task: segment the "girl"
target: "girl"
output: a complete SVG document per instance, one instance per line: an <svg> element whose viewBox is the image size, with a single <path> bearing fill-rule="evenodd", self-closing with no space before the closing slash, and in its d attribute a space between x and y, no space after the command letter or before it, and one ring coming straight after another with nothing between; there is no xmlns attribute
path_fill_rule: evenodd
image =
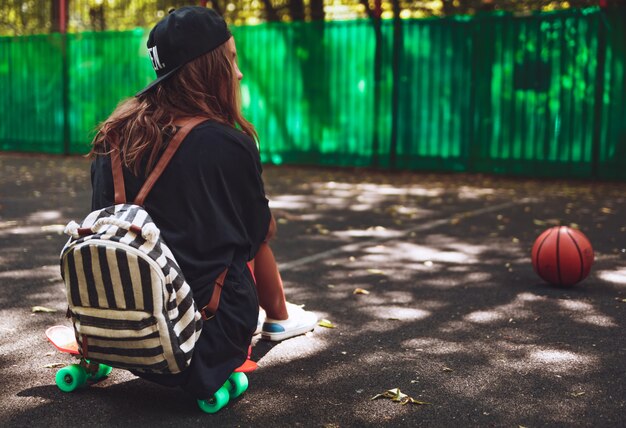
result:
<svg viewBox="0 0 626 428"><path fill-rule="evenodd" d="M265 196L259 152L255 143L257 136L253 127L240 113L239 82L243 76L238 67L235 42L224 20L213 10L201 7L184 7L172 11L151 30L147 44L149 53L157 78L133 98L123 102L100 127L91 149L92 165L92 210L114 205L114 191L110 155L113 148L119 151L122 162L127 202L133 200L179 125L187 118L201 116L207 119L192 129L147 197L144 205L173 253L193 291L196 304L202 308L211 298L214 281L225 268L229 267L216 316L205 322L189 368L176 375L140 375L165 385L182 387L199 399L205 399L221 387L232 371L245 361L252 336L259 321L259 301L267 316L262 328L263 337L273 340L282 340L312 330L317 322L317 316L285 301L283 287L273 254L267 243L274 235L276 227ZM253 276L257 278L258 296Z"/></svg>

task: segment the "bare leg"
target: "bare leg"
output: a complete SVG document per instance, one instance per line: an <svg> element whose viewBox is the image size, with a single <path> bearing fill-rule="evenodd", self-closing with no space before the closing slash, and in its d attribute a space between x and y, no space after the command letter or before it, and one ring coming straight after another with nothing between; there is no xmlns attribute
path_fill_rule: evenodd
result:
<svg viewBox="0 0 626 428"><path fill-rule="evenodd" d="M263 243L260 247L251 266L253 267L258 293L260 306L266 311L267 317L277 320L284 320L288 318L288 314L286 305L282 279L273 253L271 249L267 243Z"/></svg>

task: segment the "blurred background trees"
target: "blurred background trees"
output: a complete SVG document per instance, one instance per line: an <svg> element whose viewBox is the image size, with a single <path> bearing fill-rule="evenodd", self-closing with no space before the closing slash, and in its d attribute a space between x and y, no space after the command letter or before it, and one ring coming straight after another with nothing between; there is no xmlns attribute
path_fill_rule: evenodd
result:
<svg viewBox="0 0 626 428"><path fill-rule="evenodd" d="M478 13L482 11L500 10L521 13L600 5L621 0L418 0L138 0L1 0L3 13L0 16L0 35L11 36L55 32L59 30L60 15L64 9L67 19L67 29L71 32L117 30L124 30L140 27L150 27L167 13L168 9L190 4L206 5L220 11L230 23L237 25L276 21L313 21L359 19L371 17L371 11L377 11L381 19L393 18L394 13L402 18L414 18Z"/></svg>

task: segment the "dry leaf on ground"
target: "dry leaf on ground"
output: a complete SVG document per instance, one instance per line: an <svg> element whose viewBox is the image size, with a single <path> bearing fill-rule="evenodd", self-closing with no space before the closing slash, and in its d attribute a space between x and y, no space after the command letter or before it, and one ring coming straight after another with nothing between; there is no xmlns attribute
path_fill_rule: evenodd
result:
<svg viewBox="0 0 626 428"><path fill-rule="evenodd" d="M427 405L432 404L427 402L417 400L401 392L399 388L394 388L389 390L388 390L381 394L377 394L376 396L372 397L372 400L380 398L384 398L391 399L392 401L401 403L402 405L411 404L423 405Z"/></svg>
<svg viewBox="0 0 626 428"><path fill-rule="evenodd" d="M42 306L33 306L30 310L34 313L55 313L58 311L55 309L49 308Z"/></svg>
<svg viewBox="0 0 626 428"><path fill-rule="evenodd" d="M326 319L323 319L319 321L318 325L322 327L329 328L336 328L336 326L330 321Z"/></svg>

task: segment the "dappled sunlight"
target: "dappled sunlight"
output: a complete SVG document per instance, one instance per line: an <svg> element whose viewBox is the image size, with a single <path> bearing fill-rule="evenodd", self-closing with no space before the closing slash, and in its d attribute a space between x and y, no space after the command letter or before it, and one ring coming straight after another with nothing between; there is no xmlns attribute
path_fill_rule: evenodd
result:
<svg viewBox="0 0 626 428"><path fill-rule="evenodd" d="M452 320L454 321L449 321L439 327L439 331L443 333L450 334L456 334L466 332L472 329L472 325L465 321Z"/></svg>
<svg viewBox="0 0 626 428"><path fill-rule="evenodd" d="M468 350L466 348L462 343L451 341L447 341L442 339L429 337L425 337L423 338L417 338L404 341L400 345L402 348L414 351L423 352L427 354L442 355L460 353Z"/></svg>
<svg viewBox="0 0 626 428"><path fill-rule="evenodd" d="M476 371L486 364L499 369L495 371L503 375L507 372L520 372L527 373L531 372L564 373L575 371L594 371L599 358L586 353L554 348L549 346L543 347L533 343L522 343L505 340L498 340L492 341L488 339L459 342L429 337L406 340L399 345L405 350L426 354L459 358L466 354L471 355L474 360L482 362L476 366ZM495 386L499 380L493 379ZM471 373L465 373L467 377Z"/></svg>
<svg viewBox="0 0 626 428"><path fill-rule="evenodd" d="M310 196L306 198L311 202L311 208L317 207L320 208L332 207L333 209L342 208L348 208L351 203L351 201L344 198L324 195L319 196Z"/></svg>
<svg viewBox="0 0 626 428"><path fill-rule="evenodd" d="M360 327L361 336L364 340L368 340L368 336L374 334L392 334L398 327L402 322L398 320L377 320L361 324Z"/></svg>
<svg viewBox="0 0 626 428"><path fill-rule="evenodd" d="M475 271L471 272L468 272L464 275L463 280L465 286L470 284L475 285L478 283L486 283L492 279L492 275L490 273L483 271Z"/></svg>
<svg viewBox="0 0 626 428"><path fill-rule="evenodd" d="M33 213L26 217L25 221L30 222L38 223L47 222L60 219L62 218L62 213L57 210L49 210L47 211L40 211Z"/></svg>
<svg viewBox="0 0 626 428"><path fill-rule="evenodd" d="M565 300L563 299L558 301L558 305L562 308L572 313L570 318L573 322L577 322L600 326L601 327L618 327L618 323L613 319L607 316L600 314L592 304L578 300Z"/></svg>
<svg viewBox="0 0 626 428"><path fill-rule="evenodd" d="M342 238L368 237L371 238L373 237L378 238L389 238L389 239L402 236L406 233L401 230L396 230L388 229L379 225L374 227L370 227L366 229L355 229L333 232L333 235Z"/></svg>
<svg viewBox="0 0 626 428"><path fill-rule="evenodd" d="M364 183L360 183L352 186L360 193L370 193L388 196L403 196L436 197L440 196L445 193L445 189L441 188L428 188L413 184L405 186L395 186L387 184Z"/></svg>
<svg viewBox="0 0 626 428"><path fill-rule="evenodd" d="M462 289L466 289L471 286L472 289L483 289L500 288L501 284L494 282L491 275L472 271L473 267L470 265L466 266L456 266L452 268L445 267L447 273L454 273L464 275L457 280L453 281L445 276L437 276L429 278L420 279L419 282L420 286L427 287L436 288L441 290L458 288ZM485 277L488 279L472 281L469 279L473 276Z"/></svg>
<svg viewBox="0 0 626 428"><path fill-rule="evenodd" d="M354 363L355 360L361 360L363 356L355 353L348 347L339 347L335 349L328 349L326 352L329 357L333 358L333 363L325 366L323 370L316 371L312 379L307 379L305 383L312 383L320 386L327 385L331 385L339 380L344 379L349 375L346 372L344 364L349 364ZM296 383L302 379L294 378L292 382ZM358 387L355 384L355 389Z"/></svg>
<svg viewBox="0 0 626 428"><path fill-rule="evenodd" d="M494 195L496 192L495 190L487 187L477 187L461 186L458 190L459 199L478 199L483 198L486 196Z"/></svg>
<svg viewBox="0 0 626 428"><path fill-rule="evenodd" d="M400 197L438 198L446 192L443 188L427 188L414 185L400 186L394 186L385 184L363 183L350 183L330 181L326 182L316 182L309 185L314 194L291 194L271 195L270 207L275 209L296 210L308 210L321 207L331 206L335 209L347 209L351 211L361 212L370 211L389 201L396 200ZM431 212L422 208L400 205L393 205L392 210L399 215L414 218L421 214L426 214Z"/></svg>
<svg viewBox="0 0 626 428"><path fill-rule="evenodd" d="M314 332L292 338L281 343L273 348L258 361L259 368L266 368L283 365L290 362L313 357L317 354L326 351L329 346L328 342L324 339L324 335L329 333L322 328L318 326Z"/></svg>
<svg viewBox="0 0 626 428"><path fill-rule="evenodd" d="M540 349L535 351L530 352L528 356L531 361L544 364L553 364L557 367L563 367L560 365L566 364L570 366L578 364L588 364L592 358L579 355L573 352L555 349Z"/></svg>
<svg viewBox="0 0 626 428"><path fill-rule="evenodd" d="M597 369L598 357L581 352L574 352L570 350L559 349L548 346L544 347L534 344L517 344L513 345L508 342L505 347L501 342L499 347L509 353L506 359L495 359L491 361L505 370L508 366L515 370L525 372L542 372L563 374L577 372L593 371Z"/></svg>
<svg viewBox="0 0 626 428"><path fill-rule="evenodd" d="M598 370L599 358L588 354L546 346L512 344L506 341L465 341L465 346L443 343L433 352L427 346L421 346L424 353L436 354L438 359L451 367L451 371L439 385L442 389L441 394L449 394L462 399L479 401L488 414L493 410L500 417L510 413L518 418L530 416L541 411L544 420L561 421L564 414L572 421L581 421L587 407L585 402L575 403L569 400L582 390L572 386L571 377L579 377L584 373L593 373ZM463 370L458 370L454 363L460 359L471 361L470 366L463 364ZM582 386L583 391L591 392L597 389L597 385L588 383ZM497 408L490 409L489 404L494 401L499 403ZM545 396L546 384L552 392L552 396ZM563 408L568 408L567 413L563 413ZM538 409L538 400L542 401Z"/></svg>
<svg viewBox="0 0 626 428"><path fill-rule="evenodd" d="M360 194L356 197L356 201L366 206L370 206L372 207L379 204L385 200L386 198L384 194L380 194L377 192L375 193L364 193Z"/></svg>
<svg viewBox="0 0 626 428"><path fill-rule="evenodd" d="M436 247L423 245L407 242L391 242L384 245L379 245L366 249L366 255L360 259L367 262L382 262L392 260L405 262L418 261L424 262L429 261L433 263L437 262L442 263L478 263L479 259L475 256L487 248L482 246L463 245L459 246L459 251L454 251L442 250Z"/></svg>
<svg viewBox="0 0 626 428"><path fill-rule="evenodd" d="M544 182L512 194L496 180L471 177L384 173L356 170L267 168L276 184L268 183L270 206L280 227L273 248L280 266L288 300L316 313L324 322L309 333L280 342L268 342L257 335L253 337L252 357L260 368L249 377L251 388L218 416L230 424L269 426L280 420L299 424L373 426L571 426L600 411L618 421L623 400L620 381L621 333L626 275L620 241L621 234L608 243L614 223L595 229L591 219L615 213L614 218L623 214L616 198L592 206L583 201L554 201L568 209L567 215L543 202L523 202L525 196L544 189ZM54 369L43 367L72 360L45 342L44 329L52 324L67 324L65 291L57 263L67 217L80 218L88 204L60 189L58 201L42 197L45 207L34 208L36 203L25 199L23 216L5 216L0 223L0 235L8 245L0 256L0 281L5 291L0 297L0 364L8 377L19 363L17 382L30 381L30 386L12 385L5 393L10 407L25 410L20 420L26 421L32 408L40 413L48 406L61 415L80 405L81 397L59 393L54 383ZM592 275L581 288L553 287L542 283L533 272L529 257L533 238L554 219L579 223L588 230L598 256ZM116 369L109 379L94 386L101 391L83 391L79 394L103 407L105 422L122 408L169 413L170 409L158 406L159 398L177 397L172 413L188 421L207 419L189 398L138 379L129 372ZM406 405L372 397L394 387L431 405ZM123 397L142 396L136 405ZM519 189L521 180L514 180L509 187Z"/></svg>
<svg viewBox="0 0 626 428"><path fill-rule="evenodd" d="M430 316L432 312L423 309L397 306L378 306L367 308L367 313L371 316L387 320L411 321L424 319Z"/></svg>
<svg viewBox="0 0 626 428"><path fill-rule="evenodd" d="M419 284L446 288L476 284L480 286L490 287L495 285L488 282L492 276L489 272L478 270L477 266L483 262L481 253L490 249L486 246L451 242L437 234L435 239L428 238L428 243L433 245L425 245L392 239L383 244L364 246L359 249L358 244L354 244L354 249L345 247L345 253L350 254L360 250L362 254L358 257L351 256L348 263L337 263L335 259L328 258L326 263L332 266L342 266L351 272L347 275L354 280L375 275L380 276L381 280L387 277L391 277L396 280L419 281ZM418 272L436 274L444 271L449 273L453 272L462 276L459 281L453 282L446 278L431 275L415 278ZM339 270L337 274L329 273L340 278L345 274L345 270Z"/></svg>
<svg viewBox="0 0 626 428"><path fill-rule="evenodd" d="M347 199L338 197L333 197L326 195L278 195L276 196L272 196L268 206L273 209L296 210L313 210L315 207L332 205L335 209L347 208L351 203L351 201Z"/></svg>
<svg viewBox="0 0 626 428"><path fill-rule="evenodd" d="M513 319L518 320L526 318L535 318L541 315L541 310L533 310L532 302L555 303L563 311L572 322L576 322L590 324L602 327L617 327L618 325L616 321L609 317L601 314L592 304L578 300L564 299L560 299L556 300L526 292L518 295L513 302L493 308L494 309L473 312L467 315L464 320L475 323L489 323Z"/></svg>
<svg viewBox="0 0 626 428"><path fill-rule="evenodd" d="M585 312L594 311L594 306L588 303L578 300L559 300L558 303L562 308L567 309L573 312Z"/></svg>
<svg viewBox="0 0 626 428"><path fill-rule="evenodd" d="M370 285L363 285L367 289L372 289L372 293L362 299L364 303L364 309L369 311L374 305L382 305L391 303L400 304L408 304L413 303L415 299L413 293L406 291L380 291ZM433 301L420 301L419 303L420 307L425 307L429 309L439 309L445 303Z"/></svg>
<svg viewBox="0 0 626 428"><path fill-rule="evenodd" d="M26 226L16 226L0 230L0 237L8 236L13 235L26 235L49 234L63 234L64 228L65 230L65 225L59 224L53 224L51 225L46 225L42 226L38 225Z"/></svg>
<svg viewBox="0 0 626 428"><path fill-rule="evenodd" d="M596 272L596 276L604 281L610 282L610 283L622 286L626 286L626 267L621 269L609 270L603 270Z"/></svg>
<svg viewBox="0 0 626 428"><path fill-rule="evenodd" d="M497 322L514 318L517 319L523 319L536 316L528 303L536 301L546 301L548 298L534 295L531 293L522 293L517 295L515 299L510 303L498 306L488 310L483 310L477 311L467 314L464 318L464 320L472 323L483 324Z"/></svg>
<svg viewBox="0 0 626 428"><path fill-rule="evenodd" d="M270 209L300 210L304 210L310 207L310 202L306 196L300 195L280 195L278 196L274 196L269 202Z"/></svg>
<svg viewBox="0 0 626 428"><path fill-rule="evenodd" d="M496 193L494 189L490 188L485 188L464 186L460 186L458 190L458 197L461 199L480 199L486 196L494 195Z"/></svg>
<svg viewBox="0 0 626 428"><path fill-rule="evenodd" d="M469 313L463 319L469 323L484 324L499 323L497 322L538 318L545 309L541 308L534 309L532 303L539 302L543 304L550 303L555 303L571 322L583 323L594 325L601 327L618 327L619 324L611 317L601 314L592 304L578 300L562 299L555 300L529 293L521 293L509 304L501 305L488 310L480 310Z"/></svg>
<svg viewBox="0 0 626 428"><path fill-rule="evenodd" d="M465 318L468 321L476 323L490 323L500 321L506 318L506 314L496 310L492 310L490 311L477 311L467 315Z"/></svg>
<svg viewBox="0 0 626 428"><path fill-rule="evenodd" d="M312 188L321 193L326 193L343 192L344 195L349 195L370 193L391 196L417 196L434 197L439 196L445 192L445 188L428 188L413 184L409 184L405 186L396 186L388 184L368 183L360 182L354 183L329 181L317 182L311 184Z"/></svg>
<svg viewBox="0 0 626 428"><path fill-rule="evenodd" d="M352 211L357 212L367 212L372 210L373 206L371 204L355 203L350 205L349 209Z"/></svg>
<svg viewBox="0 0 626 428"><path fill-rule="evenodd" d="M48 278L52 280L61 280L59 266L57 265L50 265L37 268L10 270L0 272L0 279L18 279L29 278L31 279Z"/></svg>
<svg viewBox="0 0 626 428"><path fill-rule="evenodd" d="M393 205L388 209L392 213L399 214L413 218L417 218L421 214L426 214L430 212L422 208L406 206L404 205Z"/></svg>
<svg viewBox="0 0 626 428"><path fill-rule="evenodd" d="M391 351L387 349L381 349L382 345L372 343L370 352L363 354L358 357L358 363L364 366L379 367L382 365L383 367L392 366L406 359L411 360L415 359L407 351L408 349L402 345L398 346L397 349Z"/></svg>
<svg viewBox="0 0 626 428"><path fill-rule="evenodd" d="M318 193L326 194L334 197L343 198L352 198L358 196L358 192L355 192L355 185L351 184L343 183L327 182L324 187L318 188ZM312 187L316 187L315 185Z"/></svg>
<svg viewBox="0 0 626 428"><path fill-rule="evenodd" d="M32 318L23 318L24 308L3 308L0 311L0 318L3 320L0 323L0 337L4 340L0 340L0 355L12 355L21 349L38 349L40 344L44 343L45 339L42 330L40 334L24 334L24 333L33 331L33 325L36 325L36 320L34 323ZM45 348L50 351L54 348ZM18 322L19 319L23 322Z"/></svg>

